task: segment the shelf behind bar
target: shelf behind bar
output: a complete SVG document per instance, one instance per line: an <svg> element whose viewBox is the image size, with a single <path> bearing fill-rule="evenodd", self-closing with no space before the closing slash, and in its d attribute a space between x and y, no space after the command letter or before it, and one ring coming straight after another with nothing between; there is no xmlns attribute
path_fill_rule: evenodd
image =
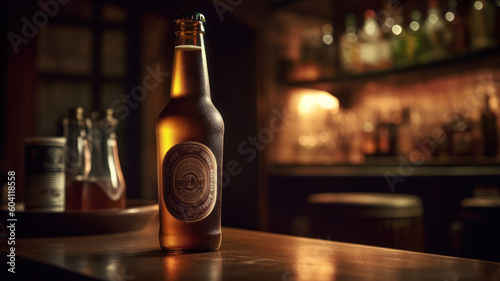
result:
<svg viewBox="0 0 500 281"><path fill-rule="evenodd" d="M500 47L494 47L455 55L447 58L421 63L416 63L404 66L395 67L388 69L377 71L369 71L361 73L351 74L340 74L331 78L322 78L311 81L285 81L284 84L293 87L297 87L314 88L327 91L338 90L345 90L351 87L358 87L363 86L365 82L379 82L393 84L397 85L401 84L406 85L412 82L419 82L460 73L466 73L473 70L493 68L497 69L500 64Z"/></svg>
<svg viewBox="0 0 500 281"><path fill-rule="evenodd" d="M304 177L310 176L313 177L384 177L387 175L409 177L459 177L482 176L480 177L491 176L496 177L500 176L500 164L482 165L424 165L412 165L408 162L400 162L399 164L387 165L386 164L380 165L327 165L313 164L309 165L291 164L272 164L268 166L268 175L273 176Z"/></svg>

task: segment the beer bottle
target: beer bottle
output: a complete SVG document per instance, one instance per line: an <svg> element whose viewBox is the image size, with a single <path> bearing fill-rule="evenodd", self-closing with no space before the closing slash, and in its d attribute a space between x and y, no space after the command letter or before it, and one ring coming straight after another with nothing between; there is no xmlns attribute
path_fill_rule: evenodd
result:
<svg viewBox="0 0 500 281"><path fill-rule="evenodd" d="M224 126L222 117L211 101L209 82L203 35L205 34L203 23L205 19L202 14L194 12L182 12L175 16L175 30L176 36L170 100L157 119L156 128L156 135L160 222L159 240L162 249L167 252L178 253L216 250L220 247L221 237L221 217L222 162Z"/></svg>
<svg viewBox="0 0 500 281"><path fill-rule="evenodd" d="M482 136L483 142L483 156L496 156L498 153L498 135L497 118L495 114L491 109L490 104L490 100L491 96L489 94L485 94L485 107L481 115Z"/></svg>

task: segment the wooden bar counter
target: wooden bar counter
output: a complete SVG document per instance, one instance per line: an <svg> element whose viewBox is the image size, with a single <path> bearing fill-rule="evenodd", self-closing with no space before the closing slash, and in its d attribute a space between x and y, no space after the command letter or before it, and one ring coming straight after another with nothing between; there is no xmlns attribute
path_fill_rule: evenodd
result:
<svg viewBox="0 0 500 281"><path fill-rule="evenodd" d="M35 280L99 280L251 280L379 280L383 281L400 280L408 281L413 280L457 281L472 280L500 280L500 263L489 262L426 254L336 242L319 239L311 239L229 228L223 228L223 242L220 251L193 254L169 255L161 252L157 238L158 220L139 231L126 233L86 236L43 238L16 238L16 274L8 273L6 263L6 253L10 247L3 238L0 244L2 268L1 276L11 277L3 280L24 280L28 278Z"/></svg>

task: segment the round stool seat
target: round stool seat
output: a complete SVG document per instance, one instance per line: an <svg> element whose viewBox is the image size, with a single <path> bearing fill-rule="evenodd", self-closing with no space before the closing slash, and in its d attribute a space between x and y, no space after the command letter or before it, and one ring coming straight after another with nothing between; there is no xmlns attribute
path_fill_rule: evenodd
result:
<svg viewBox="0 0 500 281"><path fill-rule="evenodd" d="M461 203L462 208L466 210L472 211L476 210L477 211L481 210L494 212L495 211L500 211L500 197L476 197L463 199Z"/></svg>
<svg viewBox="0 0 500 281"><path fill-rule="evenodd" d="M373 218L401 218L418 217L422 216L422 205L421 200L417 196L400 194L361 193L321 193L309 195L308 203L314 205L318 208L324 208L330 211L329 215L334 216Z"/></svg>
<svg viewBox="0 0 500 281"><path fill-rule="evenodd" d="M332 240L418 251L423 251L422 203L420 198L412 195L400 194L368 193L320 193L309 195L308 200L308 205L311 224L311 234L316 237L330 237Z"/></svg>
<svg viewBox="0 0 500 281"><path fill-rule="evenodd" d="M500 262L500 197L479 197L462 199L460 217L463 227L462 243L462 256L478 259L494 261Z"/></svg>

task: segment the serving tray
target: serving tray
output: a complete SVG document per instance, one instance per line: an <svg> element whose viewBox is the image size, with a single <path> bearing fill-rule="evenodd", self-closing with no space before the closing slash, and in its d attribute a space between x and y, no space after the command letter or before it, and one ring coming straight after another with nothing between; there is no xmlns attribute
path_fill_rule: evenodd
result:
<svg viewBox="0 0 500 281"><path fill-rule="evenodd" d="M112 209L85 211L69 211L61 212L39 211L26 211L21 204L16 204L16 209L14 213L14 217L9 216L8 210L4 209L0 210L0 235L5 237L11 231L6 228L11 223L15 223L15 237L46 237L65 236L88 235L133 231L142 229L154 219L158 218L158 204L154 201L139 199L128 199L124 209ZM8 219L17 219L15 221Z"/></svg>

